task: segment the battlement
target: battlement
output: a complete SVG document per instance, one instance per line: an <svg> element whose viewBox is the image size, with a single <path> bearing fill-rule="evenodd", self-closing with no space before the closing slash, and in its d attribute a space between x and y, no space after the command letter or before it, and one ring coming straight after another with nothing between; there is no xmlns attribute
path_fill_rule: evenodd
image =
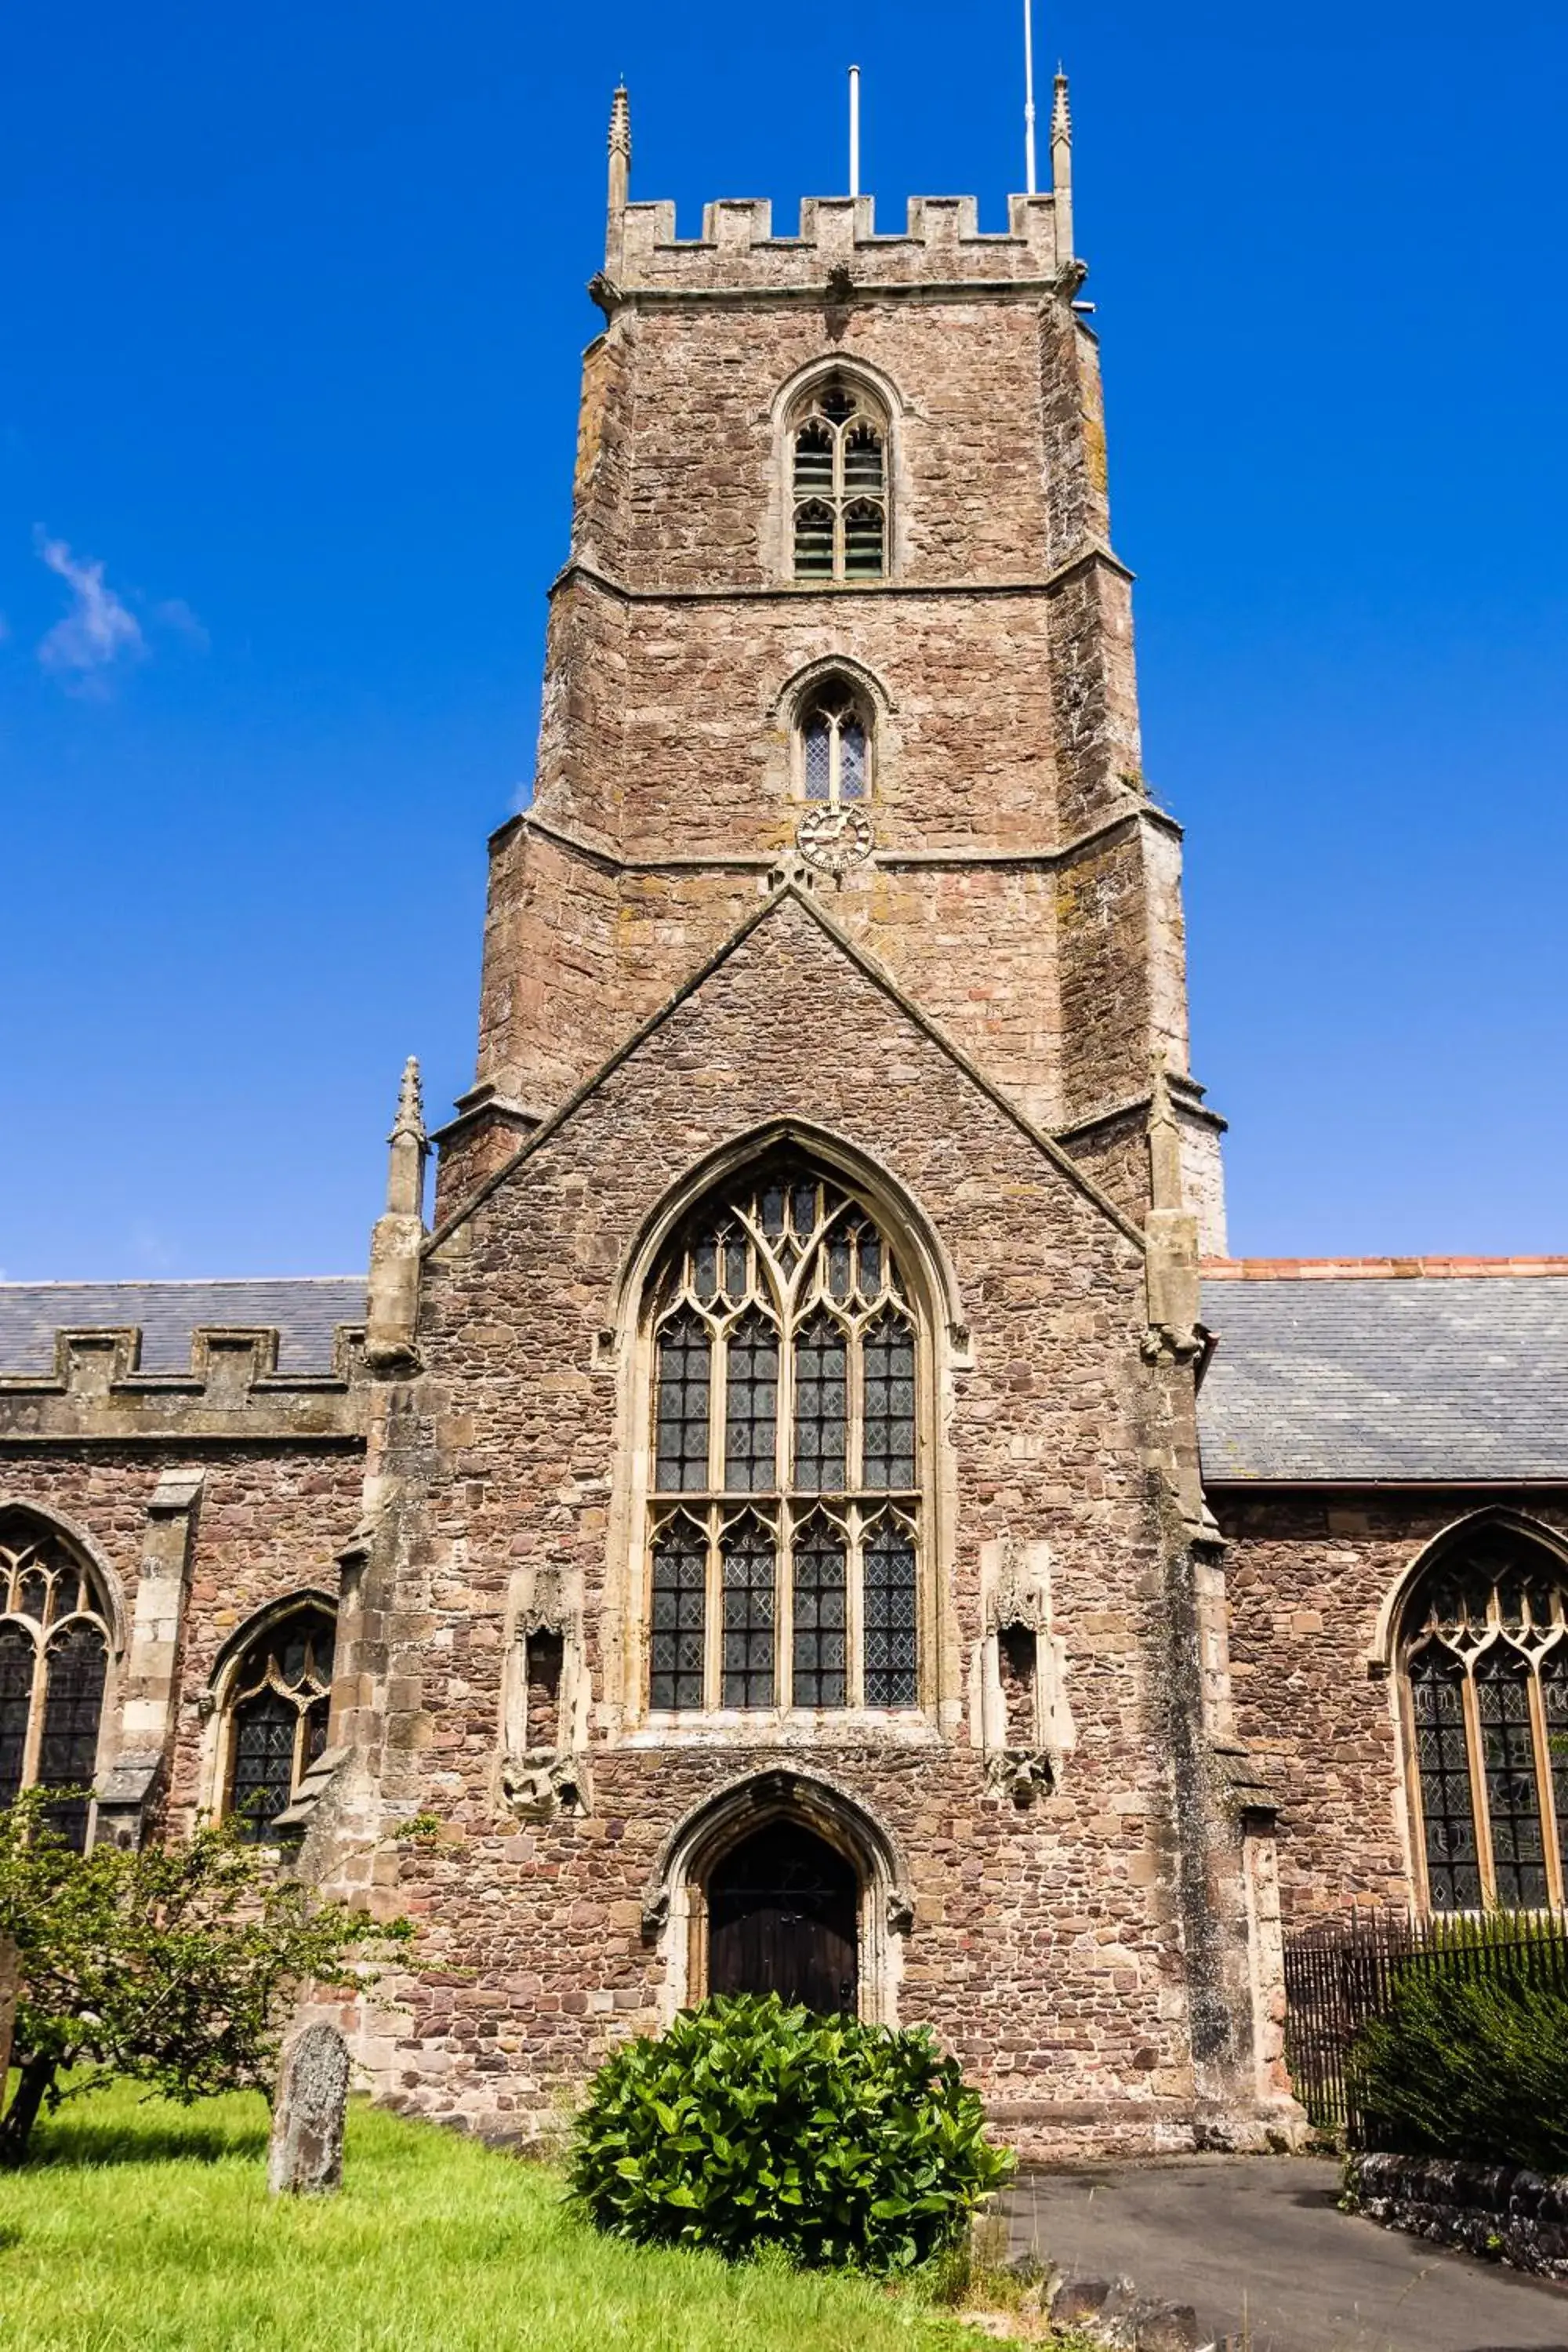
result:
<svg viewBox="0 0 1568 2352"><path fill-rule="evenodd" d="M879 233L871 195L803 198L795 235L774 235L770 200L731 199L707 204L700 238L679 238L673 203L629 201L631 147L629 103L625 89L615 92L609 131L609 179L605 277L615 296L805 292L820 296L829 278L860 289L945 286L1058 285L1074 262L1071 184L1071 127L1066 78L1058 73L1050 127L1050 190L1010 196L1005 231L982 232L975 196L909 198L904 229Z"/></svg>
<svg viewBox="0 0 1568 2352"><path fill-rule="evenodd" d="M770 200L725 199L706 205L700 238L677 237L675 206L668 201L628 204L621 216L618 253L610 257L607 273L620 292L775 291L796 288L819 293L829 273L843 268L855 287L933 283L984 284L1054 281L1072 257L1060 239L1061 218L1054 194L1010 196L1006 231L982 232L974 196L910 198L904 230L878 232L871 195L803 199L795 235L774 235Z"/></svg>

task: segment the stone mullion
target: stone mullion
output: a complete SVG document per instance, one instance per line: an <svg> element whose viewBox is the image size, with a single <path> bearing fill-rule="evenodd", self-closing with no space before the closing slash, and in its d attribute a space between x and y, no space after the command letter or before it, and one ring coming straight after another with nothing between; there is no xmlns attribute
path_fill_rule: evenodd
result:
<svg viewBox="0 0 1568 2352"><path fill-rule="evenodd" d="M846 1565L846 1704L847 1708L862 1708L865 1703L863 1569L863 1548L866 1513L863 1505L847 1503L844 1515Z"/></svg>
<svg viewBox="0 0 1568 2352"><path fill-rule="evenodd" d="M1470 1774L1472 1815L1476 1836L1478 1866L1480 1880L1482 1906L1488 1909L1496 1906L1496 1882L1483 1741L1474 1674L1475 1654L1466 1658L1462 1698L1467 1746Z"/></svg>
<svg viewBox="0 0 1568 2352"><path fill-rule="evenodd" d="M1541 1654L1538 1651L1529 1658L1529 1697L1533 1765L1537 1786L1549 1905L1558 1910L1564 1906L1563 1878L1556 1814L1556 1794L1551 1766L1550 1738L1540 1673Z"/></svg>
<svg viewBox="0 0 1568 2352"><path fill-rule="evenodd" d="M47 1681L47 1642L46 1629L41 1626L35 1629L29 1624L35 1643L35 1659L31 1687L28 1723L25 1740L20 1787L25 1790L37 1785L41 1749Z"/></svg>
<svg viewBox="0 0 1568 2352"><path fill-rule="evenodd" d="M776 1533L774 1546L774 1704L782 1714L793 1705L795 1484L796 1428L795 1328L799 1315L799 1287L795 1308L781 1308L779 1369L775 1432ZM809 1250L801 1264L802 1284L814 1261Z"/></svg>
<svg viewBox="0 0 1568 2352"><path fill-rule="evenodd" d="M724 1512L722 1504L710 1501L706 1509L708 1534L706 1573L704 1642L704 1712L712 1713L721 1705L724 1623L723 1561L721 1543Z"/></svg>

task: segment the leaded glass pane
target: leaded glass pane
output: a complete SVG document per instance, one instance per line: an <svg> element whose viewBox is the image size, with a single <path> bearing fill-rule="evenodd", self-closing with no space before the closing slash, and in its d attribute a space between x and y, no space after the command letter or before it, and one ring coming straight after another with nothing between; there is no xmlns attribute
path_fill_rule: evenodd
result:
<svg viewBox="0 0 1568 2352"><path fill-rule="evenodd" d="M807 720L804 734L805 769L805 795L810 801L826 802L831 798L831 763L832 729L826 718L819 712Z"/></svg>
<svg viewBox="0 0 1568 2352"><path fill-rule="evenodd" d="M907 1321L889 1308L868 1328L864 1338L864 1442L863 1485L869 1489L910 1490L915 1486L914 1336Z"/></svg>
<svg viewBox="0 0 1568 2352"><path fill-rule="evenodd" d="M1542 1657L1539 1670L1548 1744L1548 1759L1556 1820L1557 1842L1564 1879L1568 1883L1568 1655L1561 1642Z"/></svg>
<svg viewBox="0 0 1568 2352"><path fill-rule="evenodd" d="M238 1820L244 1835L252 1842L265 1841L277 1816L287 1809L293 1792L295 1749L300 1711L292 1700L269 1686L239 1703L233 1717L230 1808Z"/></svg>
<svg viewBox="0 0 1568 2352"><path fill-rule="evenodd" d="M23 1574L18 1580L17 1605L19 1612L41 1625L48 1614L49 1580L41 1570L32 1570Z"/></svg>
<svg viewBox="0 0 1568 2352"><path fill-rule="evenodd" d="M826 1311L818 1311L802 1328L796 1340L795 1381L795 1485L805 1492L842 1492L846 1475L847 1391L846 1336L842 1328Z"/></svg>
<svg viewBox="0 0 1568 2352"><path fill-rule="evenodd" d="M34 1680L38 1654L35 1641L23 1626L0 1623L0 1804L7 1804L17 1795L23 1784L26 1742Z"/></svg>
<svg viewBox="0 0 1568 2352"><path fill-rule="evenodd" d="M37 1779L41 1787L89 1789L94 1780L108 1659L107 1643L100 1628L88 1621L70 1622L51 1642L47 1654L44 1710ZM83 1796L51 1808L51 1820L79 1852L85 1848L89 1807Z"/></svg>
<svg viewBox="0 0 1568 2352"><path fill-rule="evenodd" d="M1480 1906L1481 1885L1464 1718L1464 1673L1460 1664L1430 1647L1417 1654L1409 1669L1417 1767L1421 1793L1429 1899L1435 1911L1462 1911Z"/></svg>
<svg viewBox="0 0 1568 2352"><path fill-rule="evenodd" d="M772 1536L755 1522L746 1521L726 1534L722 1547L723 1619L722 1642L722 1705L728 1708L769 1708L774 1704L775 1552Z"/></svg>
<svg viewBox="0 0 1568 2352"><path fill-rule="evenodd" d="M867 765L865 731L858 720L851 718L840 728L839 747L840 764L839 798L847 802L862 800L866 795Z"/></svg>
<svg viewBox="0 0 1568 2352"><path fill-rule="evenodd" d="M793 1612L793 1697L797 1706L837 1708L847 1703L847 1564L844 1535L828 1519L815 1517L797 1532L794 1545Z"/></svg>
<svg viewBox="0 0 1568 2352"><path fill-rule="evenodd" d="M658 1346L656 1426L656 1486L659 1492L703 1491L710 1486L709 1439L711 1368L711 1344L708 1328L695 1310L684 1310L660 1330Z"/></svg>
<svg viewBox="0 0 1568 2352"><path fill-rule="evenodd" d="M867 1537L863 1555L862 1586L865 1661L864 1683L866 1705L875 1707L913 1706L917 1699L916 1564L912 1540L897 1522L884 1520Z"/></svg>
<svg viewBox="0 0 1568 2352"><path fill-rule="evenodd" d="M701 1708L704 1703L706 1601L706 1541L700 1531L684 1519L660 1533L654 1549L650 1653L650 1704L653 1708L678 1711Z"/></svg>
<svg viewBox="0 0 1568 2352"><path fill-rule="evenodd" d="M754 1309L741 1319L730 1335L727 1351L725 1488L729 1493L773 1490L776 1480L779 1337L773 1325Z"/></svg>
<svg viewBox="0 0 1568 2352"><path fill-rule="evenodd" d="M1528 1664L1514 1652L1499 1646L1483 1655L1475 1671L1475 1684L1498 1903L1504 1907L1532 1908L1544 1905L1548 1897L1543 1834L1530 1698Z"/></svg>

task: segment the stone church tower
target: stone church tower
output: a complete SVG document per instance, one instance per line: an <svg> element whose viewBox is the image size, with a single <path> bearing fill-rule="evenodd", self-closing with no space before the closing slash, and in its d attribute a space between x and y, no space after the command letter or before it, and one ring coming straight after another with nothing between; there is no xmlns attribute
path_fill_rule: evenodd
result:
<svg viewBox="0 0 1568 2352"><path fill-rule="evenodd" d="M1188 1069L1177 832L1141 774L1127 576L1110 546L1096 351L1073 249L1067 89L1057 86L1051 194L1013 200L1005 234L979 235L972 201L916 200L903 234L878 234L868 200L816 201L779 237L763 205L719 203L684 242L667 205L629 204L626 101L614 107L602 331L585 356L572 549L554 587L536 793L493 839L476 1085L440 1133L432 1222L417 1071L405 1072L367 1279L0 1284L0 1799L49 1786L75 1841L179 1836L202 1813L233 1811L314 1881L420 1921L426 1965L363 2020L359 2061L381 2096L499 2136L527 2136L615 2041L711 1990L755 1989L933 2029L983 2088L997 2127L1030 2153L1255 2144L1293 2127L1281 2060L1281 1924L1319 1936L1358 1902L1399 1915L1568 1901L1568 1259L1225 1260L1218 1132Z"/></svg>
<svg viewBox="0 0 1568 2352"><path fill-rule="evenodd" d="M1220 1234L1219 1127L1188 1073L1177 832L1141 773L1127 573L1110 549L1097 358L1071 247L1068 100L1058 84L1052 194L1013 199L1005 234L979 234L973 200L915 200L904 233L879 235L868 199L808 201L796 236L774 236L765 203L718 203L683 243L668 205L627 203L627 103L616 98L601 332L585 359L571 551L554 586L536 792L493 841L477 1083L442 1133L433 1234L419 1230L421 1128L406 1096L371 1274L369 1481L339 1618L331 1794L313 1816L306 1864L349 1890L369 1882L423 1917L442 1972L411 1986L401 2030L369 2053L388 2092L437 2113L520 2123L620 2032L714 1989L762 1987L939 2029L1023 2145L1190 2145L1195 2133L1255 2137L1279 2106L1268 1806L1234 1747L1215 1551L1196 1486L1197 1227Z"/></svg>

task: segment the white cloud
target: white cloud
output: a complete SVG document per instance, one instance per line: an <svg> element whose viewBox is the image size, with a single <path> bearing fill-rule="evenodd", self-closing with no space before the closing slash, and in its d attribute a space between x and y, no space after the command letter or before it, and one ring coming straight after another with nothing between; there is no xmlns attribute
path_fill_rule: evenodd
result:
<svg viewBox="0 0 1568 2352"><path fill-rule="evenodd" d="M49 538L40 529L35 541L41 562L68 584L74 600L71 610L40 640L37 657L47 671L77 682L99 679L120 661L140 659L147 648L140 623L105 583L102 562L75 560L67 542Z"/></svg>
<svg viewBox="0 0 1568 2352"><path fill-rule="evenodd" d="M185 639L196 649L205 652L210 648L210 635L199 617L183 598L172 598L161 602L153 609L156 620Z"/></svg>

